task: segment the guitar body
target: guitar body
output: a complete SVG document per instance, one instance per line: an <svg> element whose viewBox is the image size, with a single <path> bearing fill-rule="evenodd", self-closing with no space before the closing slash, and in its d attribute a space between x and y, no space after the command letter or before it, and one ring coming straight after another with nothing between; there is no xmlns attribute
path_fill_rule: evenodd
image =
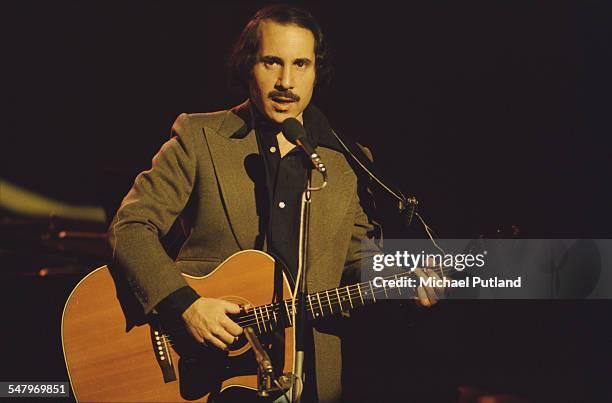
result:
<svg viewBox="0 0 612 403"><path fill-rule="evenodd" d="M115 285L107 267L103 266L88 274L75 288L67 301L62 318L62 340L66 364L75 399L85 402L172 402L197 400L207 402L213 395L222 398L231 394L243 401L245 392L254 397L257 385L256 364L251 348L241 339L227 354L213 348L203 347L197 361L201 371L191 371L188 379L181 379L182 374L179 370L179 357L170 345L170 333L154 324L136 327L127 332L124 314L117 299ZM250 250L235 253L207 276L198 278L185 275L188 284L202 296L225 299L240 304L248 304L254 307L268 304L290 295L289 285L280 268L273 258L263 252ZM271 349L270 355L278 375L283 372L290 372L293 364L293 331L291 327L281 328L261 340L263 344Z"/></svg>

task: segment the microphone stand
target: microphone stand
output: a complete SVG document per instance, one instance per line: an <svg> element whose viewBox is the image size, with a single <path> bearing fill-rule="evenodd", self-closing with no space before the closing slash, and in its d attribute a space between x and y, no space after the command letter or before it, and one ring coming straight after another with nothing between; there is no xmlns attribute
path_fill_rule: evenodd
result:
<svg viewBox="0 0 612 403"><path fill-rule="evenodd" d="M270 393L275 392L280 392L285 395L274 402L282 402L289 403L286 397L286 393L296 382L294 374L284 374L274 380L274 371L272 362L267 352L261 343L253 327L249 326L244 329L244 334L254 353L257 364L257 396L266 398L270 397Z"/></svg>
<svg viewBox="0 0 612 403"><path fill-rule="evenodd" d="M306 283L308 267L307 266L308 234L310 223L311 192L315 191L319 191L327 185L327 172L325 168L316 171L321 173L323 177L323 182L321 186L315 187L311 187L312 179L312 170L308 171L307 187L302 194L301 205L300 228L300 233L298 255L298 276L296 288L297 296L296 300L297 308L294 304L292 311L294 316L295 340L295 349L294 374L297 381L292 389L291 398L294 403L300 403L303 390L303 368L305 349L305 324L308 319L307 315L306 304L307 287Z"/></svg>

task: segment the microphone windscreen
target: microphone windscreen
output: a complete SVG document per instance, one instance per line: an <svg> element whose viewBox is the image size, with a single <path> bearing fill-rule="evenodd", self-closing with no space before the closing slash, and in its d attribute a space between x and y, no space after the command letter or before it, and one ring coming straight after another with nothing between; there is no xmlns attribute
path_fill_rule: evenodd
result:
<svg viewBox="0 0 612 403"><path fill-rule="evenodd" d="M302 124L298 120L294 118L288 118L283 121L281 125L282 131L286 139L292 143L296 145L296 140L301 139L306 137L306 133L304 128Z"/></svg>

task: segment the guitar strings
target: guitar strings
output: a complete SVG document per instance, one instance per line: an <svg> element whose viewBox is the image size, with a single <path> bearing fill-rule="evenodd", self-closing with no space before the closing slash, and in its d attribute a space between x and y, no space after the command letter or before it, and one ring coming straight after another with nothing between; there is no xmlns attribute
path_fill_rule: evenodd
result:
<svg viewBox="0 0 612 403"><path fill-rule="evenodd" d="M353 309L353 301L363 301L362 305L367 304L363 300L363 293L361 289L362 284L363 286L371 289L365 293L366 300L369 300L368 295L373 297L373 302L375 302L376 294L388 296L385 287L371 287L371 282L364 282L334 289L330 294L329 290L314 293L319 296L315 298L309 298L308 304L310 307L310 312L313 319L319 318L317 310L322 312L321 317L325 317L325 312L323 308L327 306L330 314L336 314L342 311L349 311L343 307L348 302ZM239 317L236 323L242 327L252 326L256 326L261 334L261 326L266 331L274 326L272 320L278 324L275 314L281 315L283 309L280 304L284 304L286 311L294 311L287 304L289 299L278 303L268 304L252 308ZM400 278L415 276L412 272L405 274L396 274L385 277L382 279ZM405 288L406 292L413 297L417 296L414 288ZM440 267L432 268L435 273L444 275L444 268ZM320 293L324 293L323 301L327 298L329 304L319 303ZM176 332L185 328L169 328L165 331ZM333 312L332 306L336 305L341 308L338 312ZM295 310L300 306L296 301ZM398 292L400 297L402 292ZM337 289L338 295L335 294Z"/></svg>
<svg viewBox="0 0 612 403"><path fill-rule="evenodd" d="M251 315L246 315L250 317L251 321L241 321L235 322L243 327L257 325L258 329L262 333L260 329L260 323L258 319L254 322L252 321L252 317L256 318L257 314ZM174 343L170 335L162 334L162 338L166 341L174 348ZM269 331L272 331L274 327L278 327L278 321L275 320L276 324L271 324L270 317L268 314L268 323ZM279 314L282 309L279 304L268 304L268 306L273 306ZM186 328L181 328L179 329L174 329L176 334L182 334L186 333ZM340 311L334 312L330 312L330 314L337 314L348 311L348 309L341 309ZM317 309L311 306L311 315L314 320L315 318L314 313ZM330 306L337 302L340 307L342 307L340 302L342 301L336 298L334 303L330 302ZM314 304L317 308L321 308L324 304ZM379 289L374 293L382 293L385 291L380 291ZM300 306L296 302L296 308ZM414 290L410 289L412 292L414 295ZM365 299L363 305L366 305ZM176 332L176 330L180 330L180 332ZM357 297L352 299L358 299ZM264 316L260 314L259 316ZM266 328L266 333L268 330ZM250 309L254 310L255 308ZM351 308L353 307L351 304Z"/></svg>
<svg viewBox="0 0 612 403"><path fill-rule="evenodd" d="M381 288L377 287L375 288L371 286L371 282L365 282L363 283L355 284L330 290L326 290L311 294L309 294L310 298L308 304L314 312L315 307L320 310L327 305L323 302L319 303L320 297L323 301L327 300L329 305L337 304L342 306L343 301L346 305L347 297L351 302L354 300L359 300L363 298L363 293L360 287L365 287L371 289L365 293L366 298L370 294L383 294L387 295L386 291L386 287ZM241 315L240 319L254 319L258 322L257 316L270 318L269 313L264 311L270 309L283 303L287 303L291 299L287 299L282 302L263 305L253 308L246 312L252 312L252 314ZM412 276L415 278L412 272L407 274L396 274L385 277L382 279L404 278ZM435 272L444 276L444 269L441 267L439 273L434 269ZM406 288L410 293L414 294L413 288ZM341 297L337 296L336 289ZM259 308L259 314L255 311ZM401 292L398 292L399 296L401 296Z"/></svg>
<svg viewBox="0 0 612 403"><path fill-rule="evenodd" d="M356 284L337 288L332 292L332 297L334 293L342 293L343 296L348 295L349 301L353 309L351 292L351 288L359 293L359 299L363 299L360 287L363 284L369 285L375 300L375 293L370 282L366 282L364 283ZM441 253L446 254L446 253L436 242L434 238L434 230L430 227L428 225L420 214L417 211L415 214L423 226L429 238L433 244ZM321 311L321 315L325 316L323 309L323 304L319 302L319 293L325 292L330 306L330 314L334 314L333 310L331 307L333 304L329 296L329 290L316 293L315 305ZM253 325L253 323L245 324L244 320L252 320L254 315L255 323L259 329L259 320L257 317L257 307L252 309L253 313L252 315L246 315L241 317L242 322L238 323L243 327ZM270 321L268 306L272 307L273 316L275 312L275 304L268 304L259 307L261 319L265 329L265 321L262 308L265 308L268 321ZM442 278L446 276L445 270L443 266L434 266L429 269L433 270L435 274L442 277ZM342 312L342 302L346 298L341 298L337 295L334 303L338 303ZM313 307L312 299L309 297L309 304L311 308L313 318L315 318L316 308ZM397 278L397 274L386 277L383 277L383 279ZM297 308L297 304L294 299L291 299L291 305ZM409 277L414 274L412 272L399 277ZM415 290L408 289L413 296L414 297L416 293ZM386 287L383 287L383 292L387 297ZM287 308L286 302L289 300L284 300L285 308ZM278 303L279 307L279 311L283 309L280 307L280 303ZM291 313L295 312L292 308Z"/></svg>
<svg viewBox="0 0 612 403"><path fill-rule="evenodd" d="M283 309L279 303L275 304L270 304L263 306L257 307L260 311L259 315L255 311L255 307L246 312L255 312L252 314L248 314L241 317L242 320L235 322L242 327L250 326L257 327L260 333L264 333L270 331L278 327L279 322L274 315L274 313L282 317L281 313ZM341 308L345 308L347 301L340 299L336 296L333 298L329 298L329 306L330 314L338 314L338 313L347 311L350 309L341 309L335 312L333 310L333 306L336 305ZM317 309L321 310L324 305L323 303L319 304L316 298L316 303L309 304L310 308L309 312L313 320L317 318ZM371 300L366 296L365 301L360 297L356 297L348 292L344 292L340 295L350 295L351 301L356 301L363 300L362 305L366 305L366 301L371 302L375 302L375 298ZM182 328L166 329L166 331L173 331L177 335L186 333L186 330L183 326ZM373 294L388 295L384 293L384 289L376 289ZM263 313L263 307L269 307L268 311L265 319ZM174 346L171 338L168 334L163 336ZM415 296L415 289L408 289L411 295ZM261 327L264 327L264 332L261 332ZM300 306L296 302L296 309ZM259 316L263 318L261 320L257 318ZM271 315L270 310L274 312ZM271 321L274 317L274 322Z"/></svg>
<svg viewBox="0 0 612 403"><path fill-rule="evenodd" d="M246 315L248 319L235 322L243 327L257 325L258 329L261 333L260 323L264 326L265 332L270 331L278 327L278 322L276 319L274 324L271 322L271 318L268 313L268 326L263 325L265 320L262 313L258 315L263 317L261 323L257 317L257 313ZM318 307L320 310L324 304L312 304L310 311L312 318L315 319L316 317L314 313ZM282 309L279 303L275 304L271 304L265 305L272 307L274 312L280 314ZM336 304L342 308L342 301L336 297L332 303L330 297L330 307ZM169 335L162 334L162 337L174 347L174 343ZM330 308L330 314L337 314L341 312L348 311L348 309L342 309L339 311L335 312ZM383 290L377 288L374 294L385 294ZM415 289L408 289L414 297L415 295ZM177 334L185 333L186 329L174 329L182 331ZM357 300L359 298L353 297L350 298ZM296 302L296 308L300 306ZM255 311L254 307L249 311ZM371 300L366 298L367 302ZM366 304L364 299L363 305ZM349 295L348 291L345 295ZM253 321L253 317L255 317L255 321ZM375 300L370 301L375 303ZM257 307L261 310L262 307Z"/></svg>
<svg viewBox="0 0 612 403"><path fill-rule="evenodd" d="M318 311L322 311L321 316L325 316L325 312L324 307L328 307L329 314L337 314L332 309L335 304L342 309L338 311L348 311L342 306L349 303L353 309L352 302L363 300L364 295L367 300L369 295L376 297L376 294L388 296L386 288L380 289L380 287L373 288L368 282L339 288L332 291L321 291L311 295L318 295L318 297L308 299L308 305L313 319L318 317ZM288 304L289 300L285 300L282 302L263 305L247 310L245 314L240 316L236 323L242 327L251 326L256 325L260 330L262 325L267 330L266 322L270 323L273 320L278 323L275 314L280 314L283 309L280 304L285 304L285 309L289 315L292 310ZM385 278L409 277L413 273L392 275ZM415 296L415 291L411 288L407 288L408 295ZM364 293L360 288L362 284L368 284L364 286L370 289ZM328 300L328 303L320 302L322 292L324 295L322 301ZM169 328L168 331L176 331L176 328ZM401 292L398 292L398 296L401 296ZM296 302L296 308L300 306Z"/></svg>
<svg viewBox="0 0 612 403"><path fill-rule="evenodd" d="M310 294L311 297L307 303L310 307L314 318L316 317L314 313L318 310L323 312L321 316L325 316L323 307L328 306L332 306L336 304L342 308L342 304L351 303L355 300L359 301L363 299L363 293L360 286L368 287L371 291L366 291L365 296L379 294L387 296L386 287L381 288L377 287L375 288L371 286L371 282L364 282L334 289L333 291L328 290ZM286 303L291 300L284 300L283 302L272 304L268 304L253 308L249 311L253 314L242 315L237 323L242 325L248 322L247 326L259 323L258 316L262 317L263 322L266 316L269 322L272 319L268 310L275 312L275 307L279 307L281 311L280 304L285 303L285 309L290 310ZM383 279L401 278L410 277L413 273L407 274L396 274L385 277ZM415 296L415 290L411 288L405 289L410 295ZM444 275L444 268L439 268L439 273L434 269L435 273ZM321 294L325 295L321 298L324 302L327 298L328 304L319 301ZM399 297L402 293L398 291ZM332 311L330 314L338 313ZM338 290L338 295L336 295L336 290ZM312 295L317 295L313 299ZM259 309L259 313L257 313L256 309ZM341 309L342 312L347 309Z"/></svg>

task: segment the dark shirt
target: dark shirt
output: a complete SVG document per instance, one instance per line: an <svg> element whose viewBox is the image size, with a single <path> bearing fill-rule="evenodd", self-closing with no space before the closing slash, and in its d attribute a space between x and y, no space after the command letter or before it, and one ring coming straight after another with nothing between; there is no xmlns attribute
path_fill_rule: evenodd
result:
<svg viewBox="0 0 612 403"><path fill-rule="evenodd" d="M265 187L268 200L259 200L264 203L261 216L268 223L264 223L268 251L286 265L289 270L287 274L294 283L297 272L298 258L299 224L302 193L306 186L310 163L302 150L297 147L281 158L280 151L276 135L280 130L279 126L266 122L256 110L248 117L251 127L255 127L255 132L266 175L254 175L252 179L264 182L256 184L256 188ZM162 316L180 316L199 296L191 287L185 286L172 293L158 304L156 308ZM317 144L317 137L313 134L314 128L306 123L306 132L312 144Z"/></svg>
<svg viewBox="0 0 612 403"><path fill-rule="evenodd" d="M256 129L257 137L266 172L266 183L269 205L269 213L267 229L267 248L270 253L281 260L288 267L290 276L294 282L297 274L298 258L298 248L300 225L301 197L307 183L307 178L310 164L302 150L296 147L281 158L280 151L276 135L278 131L273 128L260 127Z"/></svg>

